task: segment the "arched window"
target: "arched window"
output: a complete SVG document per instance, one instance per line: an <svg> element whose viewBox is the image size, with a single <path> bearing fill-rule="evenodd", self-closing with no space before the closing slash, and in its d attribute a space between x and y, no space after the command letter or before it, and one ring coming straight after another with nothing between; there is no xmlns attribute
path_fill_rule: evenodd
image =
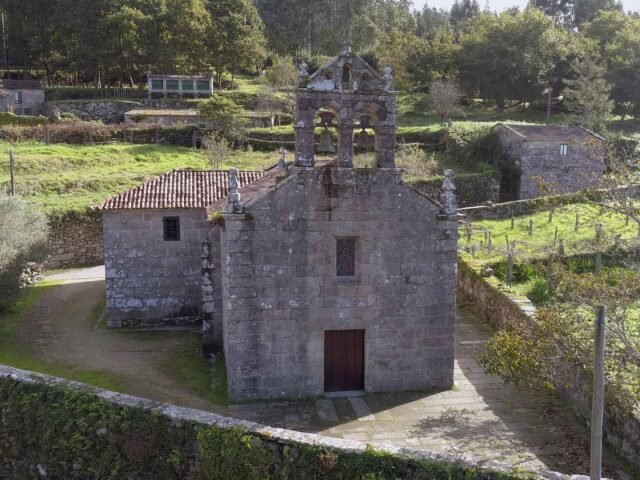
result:
<svg viewBox="0 0 640 480"><path fill-rule="evenodd" d="M352 88L351 73L351 69L349 65L344 65L343 67L342 78L342 86L343 90L351 90Z"/></svg>

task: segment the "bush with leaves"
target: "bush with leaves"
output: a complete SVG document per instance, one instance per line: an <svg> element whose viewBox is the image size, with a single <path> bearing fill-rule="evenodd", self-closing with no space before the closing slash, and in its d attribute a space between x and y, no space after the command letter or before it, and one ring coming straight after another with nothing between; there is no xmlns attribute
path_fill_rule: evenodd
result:
<svg viewBox="0 0 640 480"><path fill-rule="evenodd" d="M44 214L38 211L28 203L16 197L0 197L0 311L8 306L19 290L20 284L20 276L27 263L33 261L39 261L45 259L48 231L47 219Z"/></svg>
<svg viewBox="0 0 640 480"><path fill-rule="evenodd" d="M228 139L234 140L241 139L244 135L244 122L242 116L242 108L229 98L223 95L215 94L210 98L199 103L198 109L201 116L213 122L215 129Z"/></svg>
<svg viewBox="0 0 640 480"><path fill-rule="evenodd" d="M218 132L212 132L203 137L202 144L209 160L213 170L219 170L233 155L233 146L223 135Z"/></svg>
<svg viewBox="0 0 640 480"><path fill-rule="evenodd" d="M605 375L607 381L606 398L609 404L613 403L630 411L640 398L640 320L637 309L637 300L640 296L640 274L636 271L619 268L608 268L599 276L589 273L575 273L558 264L545 274L546 286L544 291L553 292L553 300L537 310L534 318L531 322L514 321L492 336L480 358L480 362L489 373L500 376L506 382L520 386L548 389L573 385L577 379L588 379L591 375L594 335L595 306L603 305L607 306Z"/></svg>

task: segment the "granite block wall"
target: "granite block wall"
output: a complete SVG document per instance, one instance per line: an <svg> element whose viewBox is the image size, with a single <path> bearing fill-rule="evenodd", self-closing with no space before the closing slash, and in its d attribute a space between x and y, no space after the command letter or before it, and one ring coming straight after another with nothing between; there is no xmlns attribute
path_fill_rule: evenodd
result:
<svg viewBox="0 0 640 480"><path fill-rule="evenodd" d="M223 327L229 394L231 400L322 395L324 391L324 330L365 329L365 390L371 392L447 387L453 384L457 223L451 219L436 220L440 208L413 188L403 183L397 170L310 169L294 168L290 176L262 197L246 205L244 215L224 215L221 245L223 292ZM352 277L336 277L336 237L356 238L356 274Z"/></svg>
<svg viewBox="0 0 640 480"><path fill-rule="evenodd" d="M100 265L104 262L103 228L101 215L91 212L84 214L71 213L60 218L50 220L50 232L48 241L50 254L46 262L47 268L57 268L77 266Z"/></svg>
<svg viewBox="0 0 640 480"><path fill-rule="evenodd" d="M202 245L211 227L206 218L206 210L152 210L108 211L103 212L106 280L106 304L108 325L112 327L128 326L199 325L202 313ZM178 216L180 220L180 241L165 241L163 235L163 220L165 216Z"/></svg>

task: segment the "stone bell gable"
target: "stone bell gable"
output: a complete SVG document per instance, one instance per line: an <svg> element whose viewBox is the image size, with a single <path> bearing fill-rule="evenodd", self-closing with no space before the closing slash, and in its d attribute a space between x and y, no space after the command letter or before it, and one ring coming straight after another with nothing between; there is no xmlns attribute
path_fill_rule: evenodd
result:
<svg viewBox="0 0 640 480"><path fill-rule="evenodd" d="M338 140L337 158L339 167L353 167L353 140L354 126L362 115L370 116L374 121L374 145L376 164L379 168L395 168L396 122L396 94L390 68L386 66L384 75L380 75L360 57L352 52L349 48L345 48L340 55L309 77L306 64L301 65L299 75L299 84L294 124L296 141L296 165L302 167L314 167L314 139L315 119L320 111L329 111L335 118Z"/></svg>

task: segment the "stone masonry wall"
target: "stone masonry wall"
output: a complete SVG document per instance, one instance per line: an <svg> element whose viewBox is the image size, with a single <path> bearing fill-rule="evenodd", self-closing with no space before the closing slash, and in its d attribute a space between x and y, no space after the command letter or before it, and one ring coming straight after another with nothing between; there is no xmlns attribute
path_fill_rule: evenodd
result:
<svg viewBox="0 0 640 480"><path fill-rule="evenodd" d="M457 288L459 300L471 306L473 310L496 329L506 328L509 324L520 323L528 324L534 320L535 307L526 297L513 293L495 277L485 278L480 275L481 264L467 263L461 260L459 264ZM629 462L631 466L640 472L640 415L637 410L630 412L610 401L605 405L604 426L604 440L622 458ZM573 410L576 416L586 425L590 424L592 393L592 378L586 377L576 366L559 364L556 367L562 378L570 378L571 382L560 382L555 386L565 401Z"/></svg>
<svg viewBox="0 0 640 480"><path fill-rule="evenodd" d="M598 188L604 171L604 143L594 139L594 141L568 143L568 152L566 156L560 156L560 145L568 142L558 141L543 142L539 141L529 141L524 144L521 162L520 199L533 198L548 194L558 194L574 192L589 188Z"/></svg>
<svg viewBox="0 0 640 480"><path fill-rule="evenodd" d="M76 266L101 265L104 261L104 252L102 218L99 213L87 212L85 213L71 213L63 216L50 219L49 249L50 255L46 262L47 268L56 268Z"/></svg>
<svg viewBox="0 0 640 480"><path fill-rule="evenodd" d="M365 390L369 392L419 389L452 386L454 342L457 221L436 219L440 208L413 188L401 182L399 170L293 169L290 176L269 192L246 206L244 215L225 215L222 246L224 334L229 396L234 400L254 398L314 396L324 393L324 330L365 329ZM356 274L352 277L336 277L336 238L356 238Z"/></svg>
<svg viewBox="0 0 640 480"><path fill-rule="evenodd" d="M47 102L47 106L58 110L61 112L71 113L83 120L97 120L106 123L119 123L124 121L124 113L130 110L143 107L143 103L130 100L120 100L116 101L102 100L88 101L78 100L72 101L59 101Z"/></svg>
<svg viewBox="0 0 640 480"><path fill-rule="evenodd" d="M157 210L107 211L103 212L105 252L106 284L106 304L108 325L113 327L134 326L190 325L201 321L202 309L202 266L201 255L202 245L211 227L206 218L206 210ZM163 237L163 216L178 216L180 220L180 241L165 241Z"/></svg>
<svg viewBox="0 0 640 480"><path fill-rule="evenodd" d="M105 477L146 479L221 478L228 472L220 468L232 469L225 478L233 479L258 480L267 472L274 478L322 478L328 480L351 478L402 478L412 480L431 478L464 478L468 480L539 480L551 478L558 480L580 480L585 478L552 472L533 474L496 461L479 461L467 455L438 454L430 451L381 445L374 450L363 442L329 437L266 426L255 423L100 389L76 382L0 365L0 438L5 446L0 461L0 474L4 478L96 478L103 471Z"/></svg>

